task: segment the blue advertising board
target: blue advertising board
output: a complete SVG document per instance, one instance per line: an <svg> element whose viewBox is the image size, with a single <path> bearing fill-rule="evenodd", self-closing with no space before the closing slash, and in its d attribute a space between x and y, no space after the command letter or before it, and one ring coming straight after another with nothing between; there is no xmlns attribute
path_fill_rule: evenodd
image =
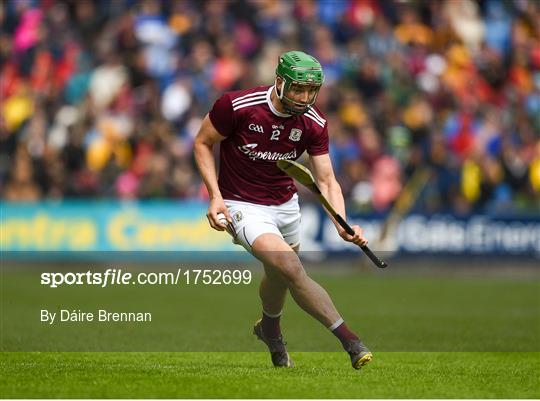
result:
<svg viewBox="0 0 540 401"><path fill-rule="evenodd" d="M205 216L207 205L201 202L178 202L170 201L146 202L87 201L70 201L66 202L44 202L27 204L0 202L1 224L0 247L4 252L36 252L45 251L78 252L124 251L133 252L188 251L192 252L227 251L243 251L240 247L232 244L231 239L225 232L218 232L210 228ZM540 217L536 216L506 218L487 215L476 215L464 218L451 215L438 215L430 216L415 214L405 217L382 243L377 242L384 219L367 216L349 216L349 222L363 227L373 249L404 254L507 255L515 256L540 257ZM358 251L354 245L345 242L338 236L333 224L318 205L306 204L302 206L302 250L308 251L330 252L336 254Z"/></svg>
<svg viewBox="0 0 540 401"><path fill-rule="evenodd" d="M218 251L235 249L229 236L211 229L205 216L206 207L203 203L181 202L164 202L126 203L105 201L101 202L73 202L25 204L5 203L0 204L2 225L1 248L5 251L170 251L202 251L213 250Z"/></svg>

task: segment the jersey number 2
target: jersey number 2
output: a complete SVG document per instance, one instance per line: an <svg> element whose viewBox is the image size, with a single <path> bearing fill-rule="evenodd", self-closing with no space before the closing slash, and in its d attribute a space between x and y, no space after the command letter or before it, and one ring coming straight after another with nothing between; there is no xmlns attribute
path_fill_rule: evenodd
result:
<svg viewBox="0 0 540 401"><path fill-rule="evenodd" d="M278 130L273 130L272 133L272 135L270 139L273 140L279 140L279 136L281 132Z"/></svg>

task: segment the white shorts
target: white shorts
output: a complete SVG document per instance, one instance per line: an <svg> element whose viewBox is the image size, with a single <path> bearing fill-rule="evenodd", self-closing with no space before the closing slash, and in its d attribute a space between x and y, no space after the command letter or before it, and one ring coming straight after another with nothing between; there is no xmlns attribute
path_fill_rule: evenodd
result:
<svg viewBox="0 0 540 401"><path fill-rule="evenodd" d="M282 237L292 248L300 244L300 210L298 202L298 195L294 194L292 198L283 204L270 206L254 204L247 202L228 200L224 201L228 209L233 221L232 225L234 230L234 234L233 242L242 246L251 252L251 247L256 238L265 233L272 233Z"/></svg>

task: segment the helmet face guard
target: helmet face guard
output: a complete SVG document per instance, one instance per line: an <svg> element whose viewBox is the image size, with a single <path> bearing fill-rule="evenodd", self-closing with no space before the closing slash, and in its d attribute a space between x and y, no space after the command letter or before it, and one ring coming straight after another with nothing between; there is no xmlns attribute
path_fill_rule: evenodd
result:
<svg viewBox="0 0 540 401"><path fill-rule="evenodd" d="M277 95L280 100L283 107L289 114L298 115L303 114L308 111L310 106L312 106L315 102L321 85L313 85L297 82L292 82L287 85L287 81L283 78L281 85L277 85L277 80L276 83L276 91ZM302 102L296 101L286 96L286 94L292 87L294 91L295 86L302 87L307 87L303 90L307 90L310 94L310 96L307 102Z"/></svg>
<svg viewBox="0 0 540 401"><path fill-rule="evenodd" d="M298 51L291 51L281 55L278 64L276 71L276 75L282 79L281 85L277 85L276 79L276 93L284 109L289 113L295 115L305 114L315 102L320 88L324 81L324 77L321 65L315 58L305 53ZM287 92L297 87L303 87L310 92L310 97L307 102L298 102L286 96Z"/></svg>

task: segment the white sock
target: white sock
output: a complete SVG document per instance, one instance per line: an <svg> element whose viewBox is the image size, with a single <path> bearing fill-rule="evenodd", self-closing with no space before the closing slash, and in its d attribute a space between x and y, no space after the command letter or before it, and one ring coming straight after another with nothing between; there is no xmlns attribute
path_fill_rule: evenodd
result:
<svg viewBox="0 0 540 401"><path fill-rule="evenodd" d="M282 313L282 311L281 311L277 314L271 314L263 310L263 314L267 316L268 317L273 318L277 318L281 317Z"/></svg>
<svg viewBox="0 0 540 401"><path fill-rule="evenodd" d="M342 324L344 323L344 322L343 318L340 317L336 322L332 324L329 328L330 331L333 331Z"/></svg>

